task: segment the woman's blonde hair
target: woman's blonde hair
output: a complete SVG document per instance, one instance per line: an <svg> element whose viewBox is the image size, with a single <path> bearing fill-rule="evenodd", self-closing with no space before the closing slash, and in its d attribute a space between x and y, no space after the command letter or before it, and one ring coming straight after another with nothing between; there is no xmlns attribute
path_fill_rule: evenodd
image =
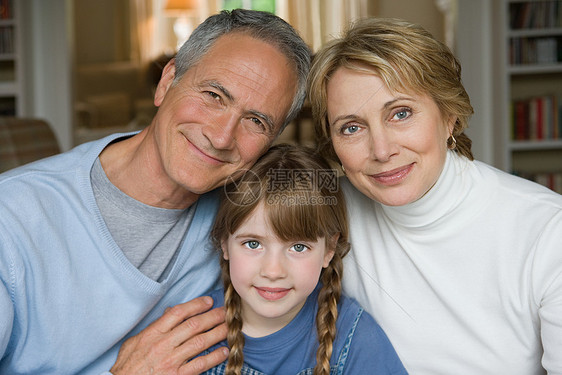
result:
<svg viewBox="0 0 562 375"><path fill-rule="evenodd" d="M432 35L420 26L396 19L367 18L356 21L343 33L342 37L329 42L315 55L308 81L308 95L315 123L315 130L320 148L324 154L334 160L338 161L330 140L329 124L327 118L327 83L336 70L341 67L377 74L391 90L405 92L412 90L419 94L428 94L436 103L445 119L452 115L457 119L452 133L456 141L456 152L472 160L471 141L464 132L468 125L468 121L473 112L469 97L461 82L461 65L446 45L434 39Z"/></svg>
<svg viewBox="0 0 562 375"><path fill-rule="evenodd" d="M333 343L336 334L337 306L341 296L341 279L343 272L342 258L349 252L347 215L343 193L339 188L337 175L324 158L312 149L301 146L280 144L273 147L248 171L234 184L227 186L211 234L212 243L217 249L221 249L222 243L239 228L254 211L259 204L264 204L270 226L278 238L284 241L299 240L315 241L323 236L326 240L326 248L335 252L330 264L321 271L320 279L322 286L318 296L317 331L319 342L314 375L329 374ZM227 338L230 349L226 374L239 374L243 364L244 337L242 333L241 301L231 282L228 261L221 256L221 264L225 294L226 321L229 328Z"/></svg>

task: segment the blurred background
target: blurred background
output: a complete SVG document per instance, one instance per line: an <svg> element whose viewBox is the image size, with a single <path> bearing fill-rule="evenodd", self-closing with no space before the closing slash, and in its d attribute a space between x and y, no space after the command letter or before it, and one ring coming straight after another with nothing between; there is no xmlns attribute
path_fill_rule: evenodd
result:
<svg viewBox="0 0 562 375"><path fill-rule="evenodd" d="M337 35L352 20L363 17L387 17L400 18L420 24L451 48L462 63L464 83L476 110L468 132L472 140L475 157L501 169L537 180L554 189L562 188L562 118L559 114L562 89L562 0L148 0L0 0L0 125L3 118L38 118L47 122L61 151L114 132L143 129L150 122L156 110L151 99L162 68L197 25L208 16L221 10L243 7L276 13L296 28L313 50ZM310 117L306 107L297 120L286 129L280 140L303 143L313 143ZM7 147L2 141L0 126L0 160Z"/></svg>

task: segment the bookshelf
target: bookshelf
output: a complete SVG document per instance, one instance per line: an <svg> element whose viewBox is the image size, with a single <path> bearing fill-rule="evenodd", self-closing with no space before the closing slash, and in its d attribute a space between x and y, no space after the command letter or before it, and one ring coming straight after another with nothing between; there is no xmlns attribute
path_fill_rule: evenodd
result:
<svg viewBox="0 0 562 375"><path fill-rule="evenodd" d="M513 173L540 183L562 194L562 0L503 0L503 13L505 53L503 66L505 74L507 104L505 108L503 137L505 141L504 169Z"/></svg>
<svg viewBox="0 0 562 375"><path fill-rule="evenodd" d="M23 105L23 77L22 68L23 60L22 55L20 11L21 0L0 0L0 116L16 116L20 115L24 112Z"/></svg>

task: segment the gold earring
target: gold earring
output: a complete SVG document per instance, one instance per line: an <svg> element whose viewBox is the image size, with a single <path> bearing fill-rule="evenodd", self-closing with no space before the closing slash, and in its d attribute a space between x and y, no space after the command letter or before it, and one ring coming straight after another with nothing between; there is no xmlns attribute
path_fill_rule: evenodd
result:
<svg viewBox="0 0 562 375"><path fill-rule="evenodd" d="M341 168L342 170L344 175L346 175L345 167L344 167L342 163Z"/></svg>
<svg viewBox="0 0 562 375"><path fill-rule="evenodd" d="M449 138L447 140L447 148L451 150L454 150L456 148L457 144L455 137L451 134Z"/></svg>

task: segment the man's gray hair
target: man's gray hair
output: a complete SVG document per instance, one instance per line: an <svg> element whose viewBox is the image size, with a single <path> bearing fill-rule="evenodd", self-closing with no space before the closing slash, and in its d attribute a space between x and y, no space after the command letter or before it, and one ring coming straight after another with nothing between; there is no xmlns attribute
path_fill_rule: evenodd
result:
<svg viewBox="0 0 562 375"><path fill-rule="evenodd" d="M306 85L307 77L310 67L311 51L295 29L281 18L271 13L244 9L237 9L230 11L222 11L218 14L209 17L195 29L187 41L182 45L177 54L175 62L176 73L174 84L178 83L185 72L196 64L209 50L220 36L234 32L240 32L271 44L280 50L294 66L298 79L298 86L296 94L288 114L281 128L283 128L296 117L302 106L306 96Z"/></svg>

